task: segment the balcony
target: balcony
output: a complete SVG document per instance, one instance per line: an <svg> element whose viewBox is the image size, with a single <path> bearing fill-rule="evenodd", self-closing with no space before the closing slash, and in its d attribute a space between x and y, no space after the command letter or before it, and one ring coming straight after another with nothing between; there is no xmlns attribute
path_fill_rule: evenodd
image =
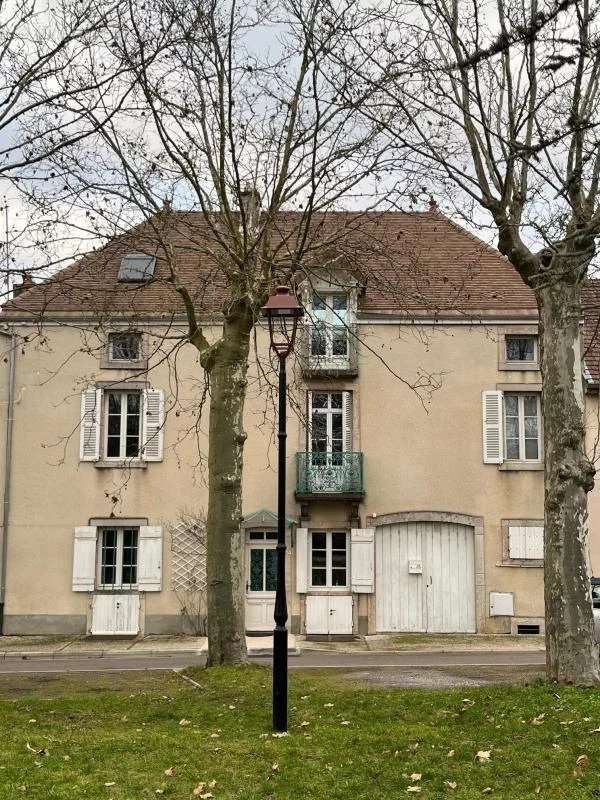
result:
<svg viewBox="0 0 600 800"><path fill-rule="evenodd" d="M358 375L357 340L357 330L356 325L334 325L318 324L301 326L298 331L299 342L296 352L301 365L303 376L308 377L324 376L329 377L350 377Z"/></svg>
<svg viewBox="0 0 600 800"><path fill-rule="evenodd" d="M320 452L296 453L297 480L296 487L296 499L359 499L364 495L363 478L363 456L361 452L326 453Z"/></svg>

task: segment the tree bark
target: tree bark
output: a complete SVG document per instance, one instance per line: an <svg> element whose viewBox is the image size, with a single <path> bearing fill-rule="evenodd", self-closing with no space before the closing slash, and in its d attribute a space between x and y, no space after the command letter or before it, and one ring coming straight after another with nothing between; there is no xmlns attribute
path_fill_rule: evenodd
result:
<svg viewBox="0 0 600 800"><path fill-rule="evenodd" d="M244 544L242 527L242 481L243 451L246 435L243 429L243 414L245 401L250 338L253 322L249 309L243 308L226 319L221 340L202 357L202 363L210 379L210 399L208 476L209 494L207 520L207 588L208 666L246 662L245 623L245 577Z"/></svg>
<svg viewBox="0 0 600 800"><path fill-rule="evenodd" d="M580 685L593 685L599 682L598 649L595 644L587 545L588 526L587 495L594 485L594 467L586 456L584 416L584 395L581 365L580 327L581 311L580 295L581 285L573 274L567 275L548 275L548 280L536 292L540 318L541 369L543 378L542 400L544 427L545 497L545 603L547 676L552 680Z"/></svg>

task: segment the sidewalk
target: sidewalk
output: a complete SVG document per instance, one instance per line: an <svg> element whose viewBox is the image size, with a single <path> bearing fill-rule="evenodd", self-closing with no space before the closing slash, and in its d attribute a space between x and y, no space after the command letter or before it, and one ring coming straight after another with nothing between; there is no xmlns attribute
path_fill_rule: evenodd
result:
<svg viewBox="0 0 600 800"><path fill-rule="evenodd" d="M207 637L149 635L138 639L124 638L94 638L82 636L71 637L49 636L10 636L0 637L0 661L6 659L51 658L72 656L76 657L135 656L162 656L187 654L200 655L208 651ZM272 636L263 637L245 637L249 656L263 656L272 654ZM296 656L299 652L294 634L289 634L288 643L288 653Z"/></svg>
<svg viewBox="0 0 600 800"><path fill-rule="evenodd" d="M207 652L207 637L149 635L141 638L94 638L83 636L10 636L0 637L0 661L7 659L49 658L71 656L83 657L124 656L162 656L187 654L200 655ZM539 636L439 634L401 634L368 636L349 641L306 641L304 637L289 634L289 655L296 655L303 651L327 651L341 654L425 652L435 653L462 652L538 652L544 650L544 638ZM272 655L272 636L259 637L246 637L249 656Z"/></svg>

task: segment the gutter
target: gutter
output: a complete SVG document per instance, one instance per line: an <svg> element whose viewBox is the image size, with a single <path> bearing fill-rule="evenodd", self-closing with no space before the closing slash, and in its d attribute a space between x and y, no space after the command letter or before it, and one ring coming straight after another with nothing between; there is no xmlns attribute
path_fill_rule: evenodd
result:
<svg viewBox="0 0 600 800"><path fill-rule="evenodd" d="M2 527L0 533L0 637L4 633L4 612L7 565L8 535L8 527L10 511L10 495L12 471L12 454L14 411L15 379L16 357L16 335L0 329L0 335L10 339L9 363L9 380L6 422L5 445Z"/></svg>

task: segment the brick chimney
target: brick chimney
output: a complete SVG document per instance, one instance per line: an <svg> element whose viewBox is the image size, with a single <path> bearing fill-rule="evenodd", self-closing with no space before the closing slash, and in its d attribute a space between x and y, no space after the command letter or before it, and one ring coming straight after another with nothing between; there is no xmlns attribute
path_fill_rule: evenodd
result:
<svg viewBox="0 0 600 800"><path fill-rule="evenodd" d="M24 291L34 286L34 282L31 276L28 272L24 271L21 274L21 282L15 282L13 286L13 299L17 297Z"/></svg>

